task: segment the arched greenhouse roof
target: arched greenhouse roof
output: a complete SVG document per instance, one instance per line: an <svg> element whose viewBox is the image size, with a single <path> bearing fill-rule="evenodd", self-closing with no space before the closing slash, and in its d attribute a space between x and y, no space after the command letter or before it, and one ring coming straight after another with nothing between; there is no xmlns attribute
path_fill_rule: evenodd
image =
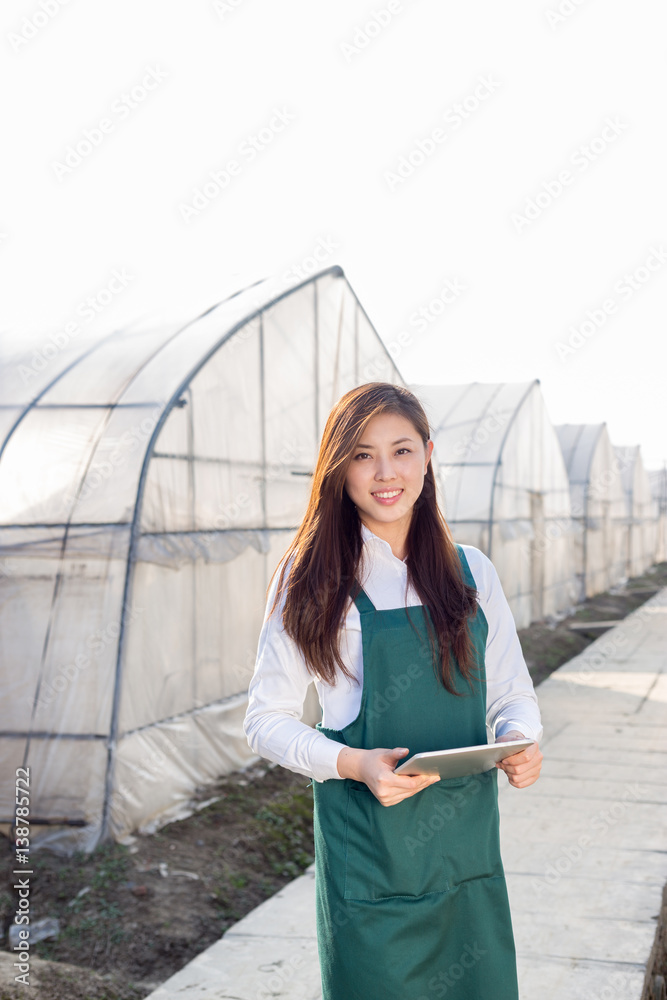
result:
<svg viewBox="0 0 667 1000"><path fill-rule="evenodd" d="M572 505L572 517L579 523L580 531L575 537L575 551L581 599L600 593L619 583L627 573L627 535L628 531L625 496L622 479L622 466L617 458L605 423L592 424L566 424L555 427L569 474Z"/></svg>
<svg viewBox="0 0 667 1000"><path fill-rule="evenodd" d="M13 811L13 776L17 766L31 766L33 843L90 850L104 835L122 839L133 830L155 828L184 809L194 790L253 758L241 728L269 581L304 513L322 431L331 406L346 391L366 381L404 382L339 266L279 288L271 278L239 292L186 323L131 326L54 353L27 379L11 378L3 401L0 467L0 653L6 697L0 701L0 757L5 777L0 788L0 823L8 827Z"/></svg>
<svg viewBox="0 0 667 1000"><path fill-rule="evenodd" d="M596 424L563 424L555 427L561 446L569 478L571 483L584 484L588 483L590 477L593 459L601 437L606 427L604 423Z"/></svg>
<svg viewBox="0 0 667 1000"><path fill-rule="evenodd" d="M570 606L576 588L571 531L569 483L559 443L546 410L538 380L517 383L481 383L410 386L423 402L431 427L439 468L438 476L445 516L457 541L476 546L490 557L497 569L519 629Z"/></svg>

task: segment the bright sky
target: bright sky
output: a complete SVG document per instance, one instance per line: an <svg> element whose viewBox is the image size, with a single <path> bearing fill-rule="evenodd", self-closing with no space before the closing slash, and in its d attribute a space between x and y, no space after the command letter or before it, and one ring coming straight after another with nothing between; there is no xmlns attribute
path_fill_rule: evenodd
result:
<svg viewBox="0 0 667 1000"><path fill-rule="evenodd" d="M494 0L379 0L375 3L249 0L96 0L5 0L2 6L3 204L0 215L1 330L28 345L78 318L82 328L106 330L139 317L188 318L256 279L301 266L305 273L339 263L384 341L398 344L397 363L407 383L540 380L552 422L606 422L615 444L640 444L647 468L666 460L665 311L667 284L667 150L665 120L667 11L659 0L519 0L510 6ZM92 295L94 310L80 305Z"/></svg>

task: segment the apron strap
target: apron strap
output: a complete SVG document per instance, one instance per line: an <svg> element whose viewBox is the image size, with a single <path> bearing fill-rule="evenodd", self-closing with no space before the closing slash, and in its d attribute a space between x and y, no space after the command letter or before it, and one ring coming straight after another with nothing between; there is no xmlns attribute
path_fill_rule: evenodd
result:
<svg viewBox="0 0 667 1000"><path fill-rule="evenodd" d="M458 553L459 559L461 565L464 582L468 585L476 589L477 589L475 580L470 569L468 561L460 545L456 543L456 548Z"/></svg>
<svg viewBox="0 0 667 1000"><path fill-rule="evenodd" d="M377 610L362 587L354 600L357 607L360 613L373 611L374 612ZM349 592L351 597L353 592L359 584L356 580L355 580L353 589Z"/></svg>
<svg viewBox="0 0 667 1000"><path fill-rule="evenodd" d="M466 557L460 545L455 543L456 550L460 560L462 572L465 583L472 587L476 588L476 583L471 571ZM353 599L360 613L372 611L374 612L377 610L364 590L360 587L358 595ZM352 597L353 590L360 586L355 578L354 585L350 592L350 597Z"/></svg>

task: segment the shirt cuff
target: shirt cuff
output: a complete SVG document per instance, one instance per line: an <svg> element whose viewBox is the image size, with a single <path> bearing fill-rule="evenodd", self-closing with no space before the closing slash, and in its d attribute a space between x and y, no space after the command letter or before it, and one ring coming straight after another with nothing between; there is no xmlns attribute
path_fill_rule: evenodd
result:
<svg viewBox="0 0 667 1000"><path fill-rule="evenodd" d="M503 721L496 729L494 738L496 741L501 737L514 730L523 733L525 738L534 740L538 742L542 735L543 729L540 727L539 733L536 733L532 726L521 720Z"/></svg>
<svg viewBox="0 0 667 1000"><path fill-rule="evenodd" d="M317 760L312 762L312 775L314 781L322 782L332 778L336 778L342 780L337 768L337 761L341 750L346 744L340 743L320 733L321 740L317 745Z"/></svg>

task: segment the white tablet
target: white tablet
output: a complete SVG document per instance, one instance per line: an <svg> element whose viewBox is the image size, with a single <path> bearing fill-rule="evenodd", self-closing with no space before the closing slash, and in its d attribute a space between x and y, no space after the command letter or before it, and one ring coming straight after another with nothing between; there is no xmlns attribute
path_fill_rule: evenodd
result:
<svg viewBox="0 0 667 1000"><path fill-rule="evenodd" d="M536 741L529 739L520 739L504 742L429 752L417 753L395 768L395 773L408 775L431 774L438 774L443 778L453 778L477 774L492 769L497 762L526 748Z"/></svg>

